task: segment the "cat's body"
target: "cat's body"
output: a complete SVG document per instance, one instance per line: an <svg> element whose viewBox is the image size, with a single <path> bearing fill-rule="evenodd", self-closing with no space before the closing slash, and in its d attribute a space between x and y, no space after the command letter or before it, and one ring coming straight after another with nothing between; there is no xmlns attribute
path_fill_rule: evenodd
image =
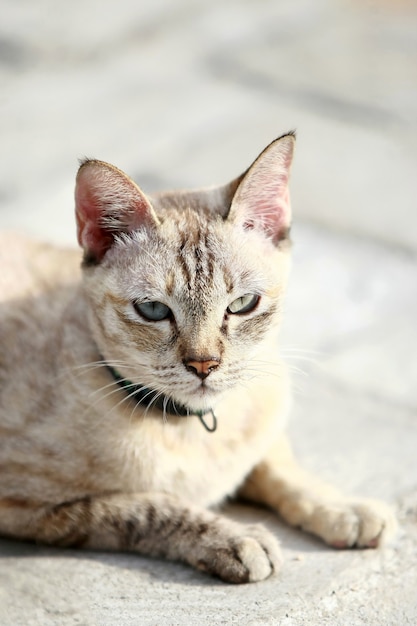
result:
<svg viewBox="0 0 417 626"><path fill-rule="evenodd" d="M232 582L260 580L279 568L280 558L276 540L263 528L242 526L206 509L239 491L243 496L275 508L287 521L316 534L337 547L379 545L395 524L385 505L348 500L306 475L294 462L283 431L291 402L286 369L277 356L277 336L289 263L289 207L287 182L294 138L290 134L271 144L244 176L217 190L157 196L149 201L121 171L97 161L87 161L79 171L76 194L78 237L84 250L83 279L79 267L82 255L8 236L0 241L0 534L56 544L131 550L183 560Z"/></svg>
<svg viewBox="0 0 417 626"><path fill-rule="evenodd" d="M1 466L1 486L6 483L16 497L24 499L28 495L51 502L71 500L95 492L112 491L130 492L143 491L164 491L203 506L215 504L234 491L248 472L263 456L269 443L282 429L288 409L288 382L282 365L282 380L274 378L274 388L278 383L282 388L282 394L272 394L267 384L255 374L254 380L246 383L246 394L239 388L229 391L224 399L216 404L217 431L210 435L196 416L177 417L142 407L134 408L136 402L128 401L126 392L115 384L107 367L95 366L102 358L91 335L86 305L79 285L81 254L33 244L25 238L0 237L2 261L12 257L24 262L23 274L33 268L30 295L27 288L19 289L27 280L13 270L16 280L13 299L0 304L1 325L0 332L2 351L0 376L2 393L1 435L8 438L7 447L14 451L7 463ZM10 363L19 363L18 376L9 376ZM47 269L35 267L38 254ZM255 422L250 418L254 414L260 415ZM51 277L48 267L57 275Z"/></svg>

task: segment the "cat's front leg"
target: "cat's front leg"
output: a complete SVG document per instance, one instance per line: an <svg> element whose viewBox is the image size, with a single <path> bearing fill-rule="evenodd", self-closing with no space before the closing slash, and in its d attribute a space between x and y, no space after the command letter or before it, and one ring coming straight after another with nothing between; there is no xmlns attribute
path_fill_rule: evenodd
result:
<svg viewBox="0 0 417 626"><path fill-rule="evenodd" d="M2 528L0 523L0 532L22 538L59 546L109 550L135 551L141 554L182 561L231 583L253 582L263 580L281 567L280 551L276 538L260 525L245 526L209 511L180 501L166 494L117 494L93 497L86 497L54 506L33 508L33 502L24 507L20 501L13 510L13 500L7 499L7 518L12 522L9 529Z"/></svg>
<svg viewBox="0 0 417 626"><path fill-rule="evenodd" d="M250 474L241 490L241 496L272 507L288 524L298 527L319 537L326 543L336 548L348 548L352 547L369 548L378 547L391 538L396 528L395 516L387 505L377 500L347 498L334 488L322 482L301 469L294 459L288 441L283 437L263 461Z"/></svg>

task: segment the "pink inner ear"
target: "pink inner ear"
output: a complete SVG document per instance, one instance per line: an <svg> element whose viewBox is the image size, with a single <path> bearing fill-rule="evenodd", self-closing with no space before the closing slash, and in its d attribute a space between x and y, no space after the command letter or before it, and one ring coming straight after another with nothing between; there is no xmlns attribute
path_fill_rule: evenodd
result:
<svg viewBox="0 0 417 626"><path fill-rule="evenodd" d="M230 218L241 223L246 230L257 229L261 231L276 244L287 236L291 221L291 213L288 182L293 149L294 139L292 135L287 135L275 141L263 152L249 169L242 181L235 195L230 212Z"/></svg>
<svg viewBox="0 0 417 626"><path fill-rule="evenodd" d="M290 211L289 192L286 181L280 180L273 184L267 184L257 192L253 188L246 200L247 217L244 223L244 228L248 230L258 227L264 231L266 235L276 243L286 237L290 224Z"/></svg>
<svg viewBox="0 0 417 626"><path fill-rule="evenodd" d="M75 196L77 231L78 241L88 255L92 256L96 261L100 261L108 249L112 246L115 235L119 232L130 232L138 228L145 223L157 224L157 220L147 199L137 186L124 173L110 165L99 161L88 161L80 167L77 177Z"/></svg>
<svg viewBox="0 0 417 626"><path fill-rule="evenodd" d="M80 246L99 261L104 255L107 250L111 247L113 240L112 234L106 231L100 224L101 212L99 204L92 191L81 184L77 185L75 194L76 206L77 240Z"/></svg>

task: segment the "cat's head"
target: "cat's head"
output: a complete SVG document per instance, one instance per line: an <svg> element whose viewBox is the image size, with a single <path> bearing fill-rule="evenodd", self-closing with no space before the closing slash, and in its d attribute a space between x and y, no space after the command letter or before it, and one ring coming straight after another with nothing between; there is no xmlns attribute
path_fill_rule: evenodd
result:
<svg viewBox="0 0 417 626"><path fill-rule="evenodd" d="M291 132L270 144L243 175L226 186L198 191L165 193L152 198L145 195L128 176L113 166L99 161L86 160L79 169L75 193L78 240L84 251L84 284L90 312L90 322L99 353L127 379L155 390L195 410L207 409L226 390L260 374L262 354L273 344L280 319L282 302L288 271L290 212L288 181L295 137Z"/></svg>

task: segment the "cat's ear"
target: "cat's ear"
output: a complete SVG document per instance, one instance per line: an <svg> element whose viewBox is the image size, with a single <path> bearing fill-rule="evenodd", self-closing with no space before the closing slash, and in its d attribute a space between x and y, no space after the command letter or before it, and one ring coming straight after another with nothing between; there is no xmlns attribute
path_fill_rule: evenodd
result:
<svg viewBox="0 0 417 626"><path fill-rule="evenodd" d="M86 160L81 165L77 175L75 193L75 202L78 242L83 247L86 257L95 262L100 262L106 252L112 245L117 234L130 232L144 226L154 226L158 224L158 220L149 201L136 184L122 171L107 163L95 160Z"/></svg>
<svg viewBox="0 0 417 626"><path fill-rule="evenodd" d="M259 156L243 176L233 198L227 219L232 221L247 230L254 229L261 231L276 245L288 236L291 223L291 213L289 193L289 176L295 141L295 133L289 133L272 142Z"/></svg>

